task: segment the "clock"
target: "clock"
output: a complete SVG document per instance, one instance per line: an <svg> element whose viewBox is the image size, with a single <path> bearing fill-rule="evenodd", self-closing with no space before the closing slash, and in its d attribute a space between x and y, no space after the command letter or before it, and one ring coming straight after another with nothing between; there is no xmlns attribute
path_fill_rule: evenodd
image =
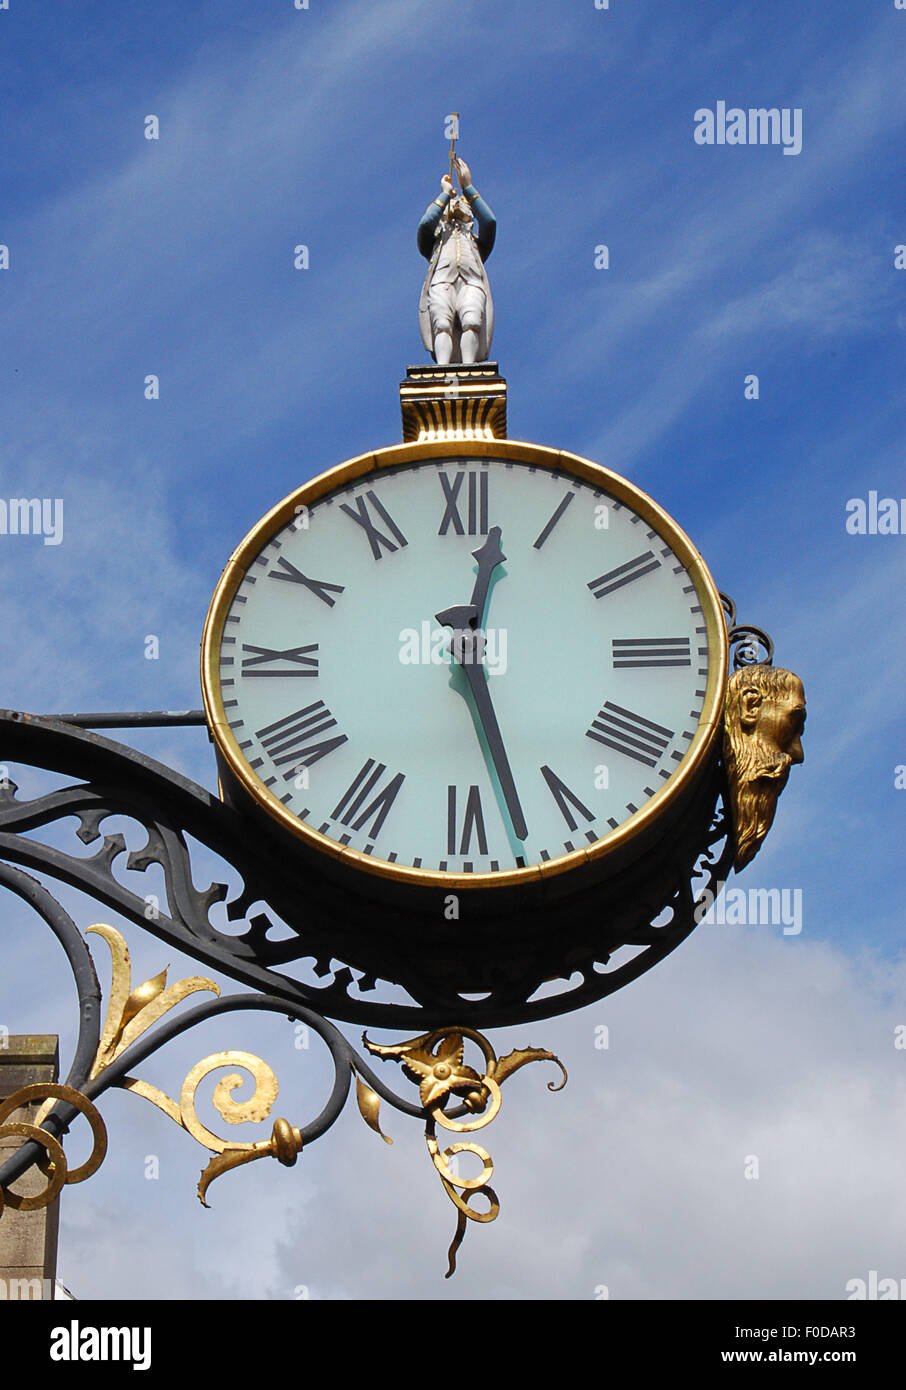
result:
<svg viewBox="0 0 906 1390"><path fill-rule="evenodd" d="M504 439L412 443L362 455L306 483L265 515L234 552L215 591L203 633L202 695L226 799L246 811L312 868L383 901L412 902L414 890L466 893L496 903L601 882L642 859L689 811L704 780L714 775L727 668L727 633L717 589L691 540L659 506L624 478L576 455Z"/></svg>

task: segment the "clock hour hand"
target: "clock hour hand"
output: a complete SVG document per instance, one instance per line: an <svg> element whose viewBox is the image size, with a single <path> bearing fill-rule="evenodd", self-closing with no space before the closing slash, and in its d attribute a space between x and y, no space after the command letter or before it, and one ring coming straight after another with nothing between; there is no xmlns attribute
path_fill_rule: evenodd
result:
<svg viewBox="0 0 906 1390"><path fill-rule="evenodd" d="M501 527L495 526L489 532L484 545L472 553L479 565L470 604L454 606L435 615L440 625L452 627L456 631L469 627L477 628L482 626L489 587L494 569L506 559L501 547Z"/></svg>
<svg viewBox="0 0 906 1390"><path fill-rule="evenodd" d="M436 614L436 622L453 629L452 653L462 667L470 687L478 716L486 740L515 833L519 840L526 840L528 831L491 697L486 672L483 665L484 634L481 630L490 582L494 569L506 559L500 544L501 528L495 525L490 531L484 545L472 553L479 566L470 604L453 606Z"/></svg>

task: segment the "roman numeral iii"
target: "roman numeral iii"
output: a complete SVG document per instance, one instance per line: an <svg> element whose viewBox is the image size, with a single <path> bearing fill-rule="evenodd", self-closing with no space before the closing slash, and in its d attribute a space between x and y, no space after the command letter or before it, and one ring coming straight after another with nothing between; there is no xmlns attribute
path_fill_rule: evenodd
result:
<svg viewBox="0 0 906 1390"><path fill-rule="evenodd" d="M612 657L614 669L635 668L691 667L691 638L612 639Z"/></svg>

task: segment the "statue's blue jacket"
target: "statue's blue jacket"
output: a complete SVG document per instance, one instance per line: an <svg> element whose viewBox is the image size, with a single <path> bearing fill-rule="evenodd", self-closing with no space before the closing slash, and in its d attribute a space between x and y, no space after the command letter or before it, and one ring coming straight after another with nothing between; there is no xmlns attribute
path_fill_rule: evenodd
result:
<svg viewBox="0 0 906 1390"><path fill-rule="evenodd" d="M476 244L482 262L486 261L493 248L496 236L496 219L490 208L478 194L473 185L469 184L463 191L470 201L477 229ZM418 226L417 241L419 251L426 259L430 259L435 248L435 231L439 220L450 198L450 194L442 193L427 209Z"/></svg>

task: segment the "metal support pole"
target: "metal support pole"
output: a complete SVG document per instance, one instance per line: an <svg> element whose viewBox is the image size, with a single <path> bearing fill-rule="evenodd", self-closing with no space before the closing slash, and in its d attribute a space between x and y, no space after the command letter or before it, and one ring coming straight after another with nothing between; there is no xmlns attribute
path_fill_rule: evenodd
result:
<svg viewBox="0 0 906 1390"><path fill-rule="evenodd" d="M175 711L106 712L90 713L68 713L46 715L42 717L86 728L168 727L197 726L205 724L205 715L203 710Z"/></svg>
<svg viewBox="0 0 906 1390"><path fill-rule="evenodd" d="M0 1297L6 1300L53 1299L56 1274L59 1210L58 1198L47 1206L34 1210L5 1209L0 1227ZM0 1102L23 1087L38 1082L57 1082L59 1064L58 1037L54 1035L10 1035L0 1032ZM16 1191L23 1195L34 1195L46 1188L47 1178L35 1167L17 1181ZM14 1111L6 1121L33 1124L40 1102ZM0 1162L22 1145L22 1137L15 1135L0 1135Z"/></svg>

